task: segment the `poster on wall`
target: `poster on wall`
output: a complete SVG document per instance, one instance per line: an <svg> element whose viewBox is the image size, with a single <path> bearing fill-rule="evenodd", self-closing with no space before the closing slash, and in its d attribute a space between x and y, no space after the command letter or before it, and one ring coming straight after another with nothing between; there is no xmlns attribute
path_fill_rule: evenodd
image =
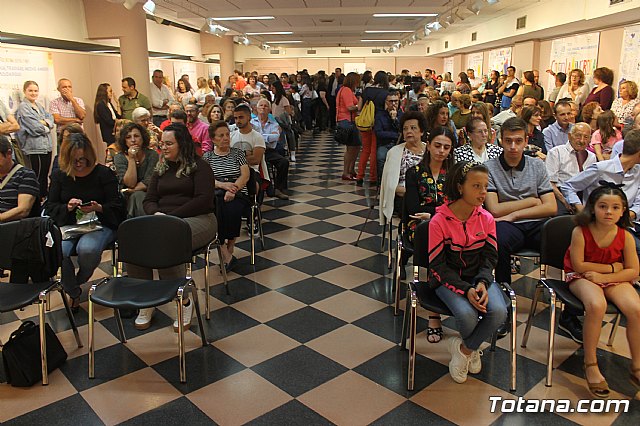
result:
<svg viewBox="0 0 640 426"><path fill-rule="evenodd" d="M173 66L174 82L176 82L185 74L189 76L189 81L193 89L196 90L197 88L196 82L198 77L196 67L196 63L192 62L184 61L173 61Z"/></svg>
<svg viewBox="0 0 640 426"><path fill-rule="evenodd" d="M208 78L212 79L216 76L220 76L221 71L220 70L220 64L218 63L209 63L211 64L207 64L207 68Z"/></svg>
<svg viewBox="0 0 640 426"><path fill-rule="evenodd" d="M473 69L476 77L478 78L482 75L483 69L483 52L477 52L479 53L474 53L467 55L467 69Z"/></svg>
<svg viewBox="0 0 640 426"><path fill-rule="evenodd" d="M344 68L343 72L344 74L348 74L350 72L355 72L360 74L364 73L367 69L366 67L366 63L349 63L345 62L344 64Z"/></svg>
<svg viewBox="0 0 640 426"><path fill-rule="evenodd" d="M444 58L443 67L443 72L449 72L453 77L454 73L454 57L446 57Z"/></svg>
<svg viewBox="0 0 640 426"><path fill-rule="evenodd" d="M640 81L640 25L635 25L633 26L625 27L621 48L620 63L619 68L620 72L618 77L618 86L621 82L629 80L637 82Z"/></svg>
<svg viewBox="0 0 640 426"><path fill-rule="evenodd" d="M512 47L502 47L504 48L494 49L489 52L489 59L488 64L489 68L488 71L496 70L505 75L507 71L507 67L511 65Z"/></svg>
<svg viewBox="0 0 640 426"><path fill-rule="evenodd" d="M554 72L562 72L569 74L572 69L579 69L583 71L588 81L597 67L597 61L599 45L599 32L595 32L552 40L549 68ZM550 76L547 87L548 92L552 91L555 85L555 79Z"/></svg>
<svg viewBox="0 0 640 426"><path fill-rule="evenodd" d="M16 49L2 48L0 56L0 98L7 107L13 112L16 110L23 97L23 85L25 81L31 80L38 83L40 95L38 100L47 110L49 101L59 96L57 91L52 58L52 54L42 51L31 51Z"/></svg>

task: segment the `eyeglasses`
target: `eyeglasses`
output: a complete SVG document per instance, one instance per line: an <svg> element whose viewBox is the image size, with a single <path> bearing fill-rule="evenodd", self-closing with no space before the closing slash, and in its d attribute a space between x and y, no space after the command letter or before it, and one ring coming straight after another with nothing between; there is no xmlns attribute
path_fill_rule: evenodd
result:
<svg viewBox="0 0 640 426"><path fill-rule="evenodd" d="M85 157L81 157L79 158L74 160L74 163L77 164L82 164L88 162L88 159Z"/></svg>

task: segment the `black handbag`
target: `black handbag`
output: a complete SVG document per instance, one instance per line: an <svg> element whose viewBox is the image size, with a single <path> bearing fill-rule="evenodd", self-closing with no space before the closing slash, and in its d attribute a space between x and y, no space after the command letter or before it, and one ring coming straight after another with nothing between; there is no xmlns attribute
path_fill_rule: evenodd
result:
<svg viewBox="0 0 640 426"><path fill-rule="evenodd" d="M345 145L352 145L351 141L352 141L354 129L355 125L351 122L339 122L336 126L334 135L334 139L338 144Z"/></svg>
<svg viewBox="0 0 640 426"><path fill-rule="evenodd" d="M42 372L40 352L40 343L39 328L33 321L24 321L17 330L13 332L3 348L2 353L3 363L7 382L15 387L29 387L42 380ZM60 367L67 360L67 354L59 340L49 324L45 324L47 359L47 369L49 373Z"/></svg>

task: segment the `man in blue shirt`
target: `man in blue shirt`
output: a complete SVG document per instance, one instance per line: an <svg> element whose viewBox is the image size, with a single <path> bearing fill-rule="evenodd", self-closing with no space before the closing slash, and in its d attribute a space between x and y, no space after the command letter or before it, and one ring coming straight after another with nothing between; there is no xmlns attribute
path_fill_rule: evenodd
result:
<svg viewBox="0 0 640 426"><path fill-rule="evenodd" d="M556 122L550 125L543 130L546 152L550 151L554 147L564 145L569 141L569 133L573 125L571 121L574 119L571 106L567 101L559 101L554 106L554 113L556 120Z"/></svg>
<svg viewBox="0 0 640 426"><path fill-rule="evenodd" d="M400 135L399 120L403 113L399 109L399 95L396 90L390 89L385 101L385 111L376 111L375 116L374 133L375 131L377 142L377 164L378 176L381 177L388 151L397 143Z"/></svg>
<svg viewBox="0 0 640 426"><path fill-rule="evenodd" d="M281 134L281 130L279 125L275 119L270 115L271 109L271 103L266 99L260 99L257 104L257 116L250 121L254 129L261 134L266 144L265 159L268 164L274 166L276 170L276 176L273 180L275 188L275 197L282 199L290 199L286 191L288 184L289 161L277 151L277 147Z"/></svg>

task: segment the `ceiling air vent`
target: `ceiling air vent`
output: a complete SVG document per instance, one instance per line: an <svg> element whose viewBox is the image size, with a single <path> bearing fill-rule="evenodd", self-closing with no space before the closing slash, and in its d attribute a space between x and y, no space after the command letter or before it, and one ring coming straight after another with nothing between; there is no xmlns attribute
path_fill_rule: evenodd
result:
<svg viewBox="0 0 640 426"><path fill-rule="evenodd" d="M307 54L316 54L316 50L314 49L309 49L308 51L307 49Z"/></svg>
<svg viewBox="0 0 640 426"><path fill-rule="evenodd" d="M322 23L333 23L334 21L334 19L320 19L319 21Z"/></svg>
<svg viewBox="0 0 640 426"><path fill-rule="evenodd" d="M516 30L523 29L526 27L526 16L522 16L524 17L517 18L516 25Z"/></svg>
<svg viewBox="0 0 640 426"><path fill-rule="evenodd" d="M280 51L278 50L270 50L270 54L276 55L280 53Z"/></svg>
<svg viewBox="0 0 640 426"><path fill-rule="evenodd" d="M449 45L448 41L445 41L444 43L444 47L446 50L449 46Z"/></svg>
<svg viewBox="0 0 640 426"><path fill-rule="evenodd" d="M473 32L471 35L471 41L477 41L477 32Z"/></svg>
<svg viewBox="0 0 640 426"><path fill-rule="evenodd" d="M348 49L341 49L341 53L344 54L349 54L350 52L350 50Z"/></svg>
<svg viewBox="0 0 640 426"><path fill-rule="evenodd" d="M381 50L376 48L377 49L373 49L372 48L371 53L381 53Z"/></svg>

